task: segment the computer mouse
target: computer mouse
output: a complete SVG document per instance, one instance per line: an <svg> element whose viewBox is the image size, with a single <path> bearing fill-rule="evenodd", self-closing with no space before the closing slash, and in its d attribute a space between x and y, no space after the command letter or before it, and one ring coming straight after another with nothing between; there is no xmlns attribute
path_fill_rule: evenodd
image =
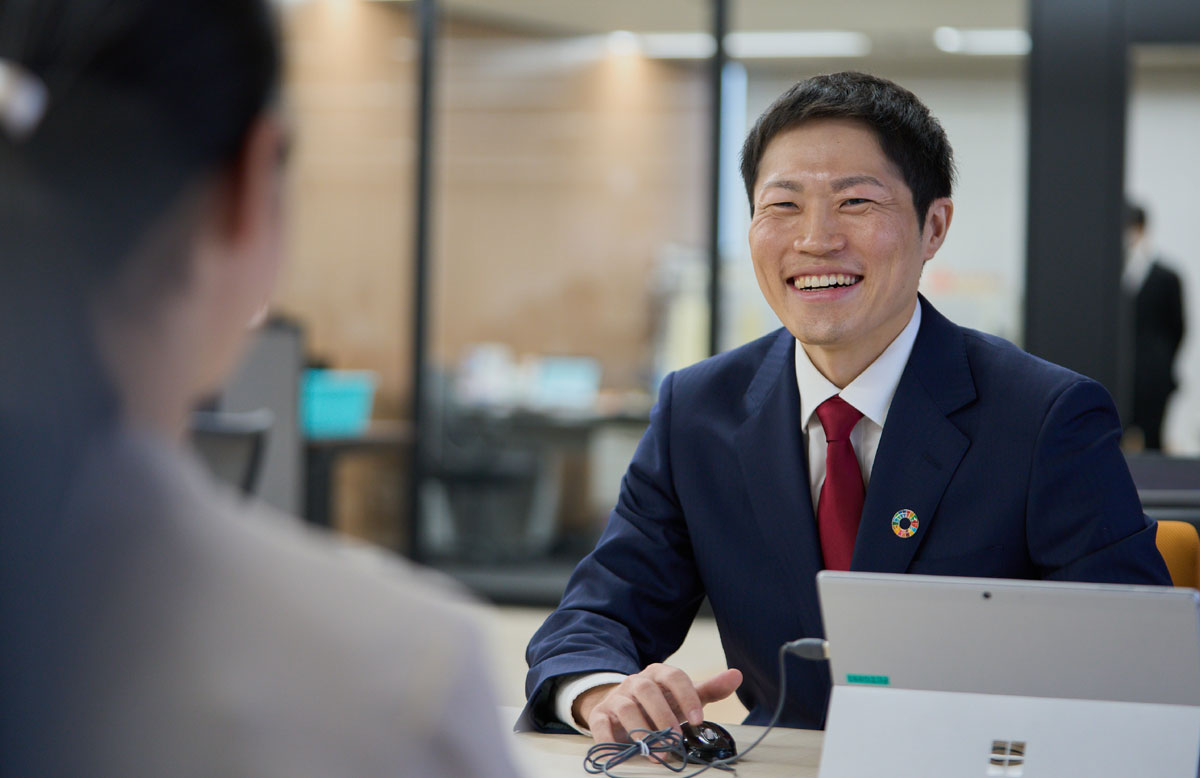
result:
<svg viewBox="0 0 1200 778"><path fill-rule="evenodd" d="M706 763L718 760L728 759L736 755L736 744L730 733L720 725L705 720L695 727L685 722L680 726L683 737L683 744L690 759Z"/></svg>

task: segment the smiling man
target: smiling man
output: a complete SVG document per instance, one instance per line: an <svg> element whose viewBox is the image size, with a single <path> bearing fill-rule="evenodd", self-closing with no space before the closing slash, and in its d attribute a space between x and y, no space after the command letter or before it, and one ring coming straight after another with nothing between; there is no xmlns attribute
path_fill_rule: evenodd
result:
<svg viewBox="0 0 1200 778"><path fill-rule="evenodd" d="M705 704L737 692L755 725L768 722L779 694L777 650L784 641L823 635L814 579L820 569L1166 584L1169 578L1118 445L1121 428L1110 396L1094 381L1028 355L1004 340L952 324L917 294L920 274L944 242L953 217L951 147L939 123L913 94L889 81L858 73L842 73L800 81L761 116L743 146L742 171L751 205L750 248L760 290L784 326L773 334L668 376L597 549L580 563L561 602L528 646L528 703L517 728L589 732L599 741L627 738L630 731L700 722ZM662 662L679 647L704 596L712 603L730 670L698 681ZM831 683L826 667L818 663L790 664L784 726L822 727Z"/></svg>

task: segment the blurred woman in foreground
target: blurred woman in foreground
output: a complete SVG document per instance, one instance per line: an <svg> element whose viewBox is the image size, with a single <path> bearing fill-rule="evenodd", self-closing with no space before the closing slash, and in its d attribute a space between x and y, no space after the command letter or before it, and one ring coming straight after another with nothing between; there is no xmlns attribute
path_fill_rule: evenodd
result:
<svg viewBox="0 0 1200 778"><path fill-rule="evenodd" d="M408 570L307 534L292 520L241 504L213 484L184 448L184 429L195 402L218 388L236 360L249 323L269 298L281 254L281 166L288 134L276 105L280 60L275 24L264 0L0 0L0 532L2 618L0 773L7 775L320 775L509 776L512 772L481 664L479 637L465 610Z"/></svg>

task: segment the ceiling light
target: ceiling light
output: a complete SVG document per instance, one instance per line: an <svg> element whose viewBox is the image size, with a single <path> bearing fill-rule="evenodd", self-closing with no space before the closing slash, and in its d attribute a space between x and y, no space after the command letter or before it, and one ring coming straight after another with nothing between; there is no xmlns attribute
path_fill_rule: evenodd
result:
<svg viewBox="0 0 1200 778"><path fill-rule="evenodd" d="M666 59L704 59L712 56L715 50L715 42L713 36L707 33L694 33L680 32L678 33L648 33L637 36L642 50L647 57Z"/></svg>
<svg viewBox="0 0 1200 778"><path fill-rule="evenodd" d="M933 34L933 40L937 48L945 52L975 55L1008 56L1018 56L1028 54L1031 44L1028 32L1022 29L1010 28L986 28L964 29L943 26L936 29Z"/></svg>
<svg viewBox="0 0 1200 778"><path fill-rule="evenodd" d="M871 39L863 33L846 31L799 31L773 32L736 32L728 34L725 39L725 45L731 57L740 59L761 58L840 57L855 57L867 55L871 49Z"/></svg>
<svg viewBox="0 0 1200 778"><path fill-rule="evenodd" d="M617 56L633 56L641 53L641 46L639 40L639 36L629 31L621 30L610 32L607 38L607 48L610 54Z"/></svg>
<svg viewBox="0 0 1200 778"><path fill-rule="evenodd" d="M871 39L863 33L844 31L773 31L769 32L734 32L725 36L725 46L730 57L736 59L773 58L843 57L865 56L871 49ZM660 59L705 59L712 56L715 50L715 43L712 34L697 32L676 32L636 34L628 31L615 31L607 35L607 48L610 53L626 55L640 53L648 57Z"/></svg>

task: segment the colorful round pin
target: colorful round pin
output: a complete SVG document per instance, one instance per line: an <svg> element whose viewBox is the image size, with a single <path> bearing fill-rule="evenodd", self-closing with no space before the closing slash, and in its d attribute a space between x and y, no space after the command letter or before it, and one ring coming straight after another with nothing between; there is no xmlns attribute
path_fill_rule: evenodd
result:
<svg viewBox="0 0 1200 778"><path fill-rule="evenodd" d="M915 513L908 509L903 509L896 512L892 518L891 526L894 534L903 539L912 537L917 531L919 527L919 522Z"/></svg>

